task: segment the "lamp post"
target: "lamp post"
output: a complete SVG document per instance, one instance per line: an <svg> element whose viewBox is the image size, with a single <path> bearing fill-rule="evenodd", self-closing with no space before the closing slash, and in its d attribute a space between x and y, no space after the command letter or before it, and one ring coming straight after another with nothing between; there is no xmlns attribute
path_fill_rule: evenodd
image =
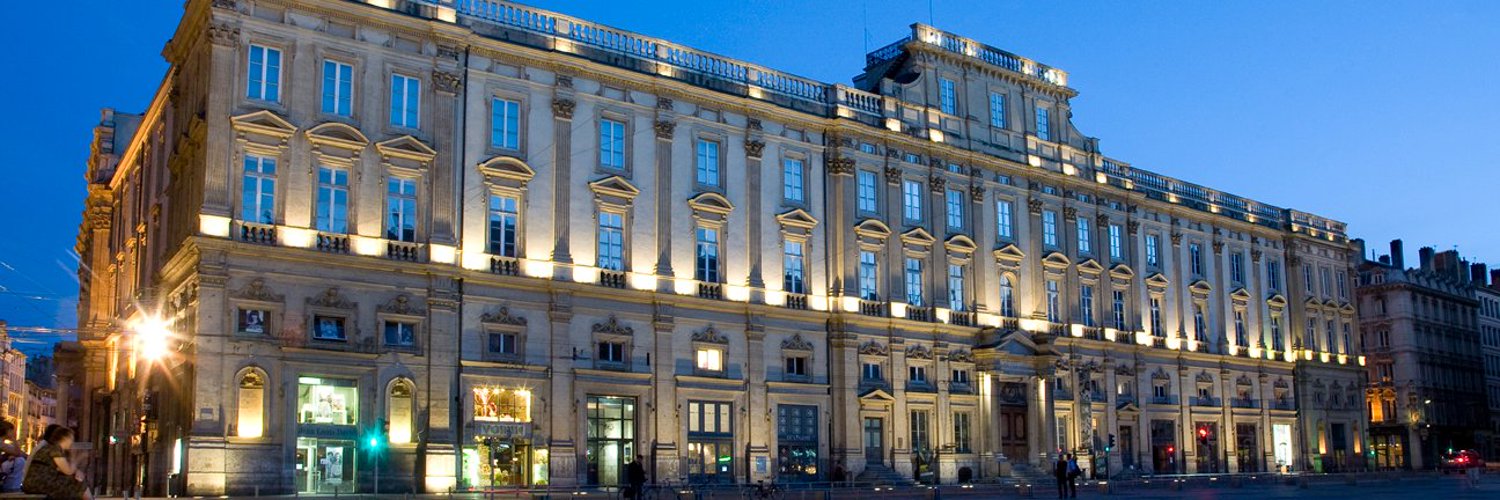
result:
<svg viewBox="0 0 1500 500"><path fill-rule="evenodd" d="M159 410L154 407L157 403L150 384L154 365L163 360L170 354L170 339L172 335L168 322L156 317L149 317L135 323L133 328L135 348L137 353L145 363L140 384L142 389L140 442L142 451L141 472L137 477L136 494L138 498L149 483L147 479L150 474L150 451L151 445L149 441L151 422L155 418L151 415Z"/></svg>

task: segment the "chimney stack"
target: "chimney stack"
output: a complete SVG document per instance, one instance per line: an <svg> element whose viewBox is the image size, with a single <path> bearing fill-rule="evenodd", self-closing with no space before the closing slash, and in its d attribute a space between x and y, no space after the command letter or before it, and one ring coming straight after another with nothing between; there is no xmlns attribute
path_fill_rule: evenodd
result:
<svg viewBox="0 0 1500 500"><path fill-rule="evenodd" d="M1382 255L1378 257L1378 262L1383 265L1391 265L1391 259L1389 255Z"/></svg>
<svg viewBox="0 0 1500 500"><path fill-rule="evenodd" d="M1432 269L1435 250L1431 247L1424 247L1419 248L1419 269L1423 271L1431 271Z"/></svg>
<svg viewBox="0 0 1500 500"><path fill-rule="evenodd" d="M1490 271L1490 287L1495 290L1500 290L1500 269L1494 269Z"/></svg>
<svg viewBox="0 0 1500 500"><path fill-rule="evenodd" d="M1397 269L1404 269L1404 251L1402 239L1395 239L1390 242L1390 264Z"/></svg>
<svg viewBox="0 0 1500 500"><path fill-rule="evenodd" d="M1488 286L1488 272L1487 265L1483 263L1473 263L1470 268L1471 280L1475 286L1483 287Z"/></svg>

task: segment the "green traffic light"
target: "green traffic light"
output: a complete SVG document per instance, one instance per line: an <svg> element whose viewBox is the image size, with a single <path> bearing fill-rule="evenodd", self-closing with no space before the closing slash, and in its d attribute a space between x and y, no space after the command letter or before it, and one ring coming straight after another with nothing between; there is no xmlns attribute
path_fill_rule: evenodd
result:
<svg viewBox="0 0 1500 500"><path fill-rule="evenodd" d="M372 438L369 438L369 446L374 447L378 447L379 443L378 438L374 437L370 437Z"/></svg>

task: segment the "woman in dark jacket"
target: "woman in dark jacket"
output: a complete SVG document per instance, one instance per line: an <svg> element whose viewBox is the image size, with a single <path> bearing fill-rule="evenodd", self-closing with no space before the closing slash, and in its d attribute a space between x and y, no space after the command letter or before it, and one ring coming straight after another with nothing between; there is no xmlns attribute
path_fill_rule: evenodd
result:
<svg viewBox="0 0 1500 500"><path fill-rule="evenodd" d="M24 493L44 495L51 500L92 500L91 496L80 480L75 477L78 471L69 460L67 452L74 440L74 430L64 427L60 427L43 437L47 444L34 451L32 461L27 468L22 487Z"/></svg>

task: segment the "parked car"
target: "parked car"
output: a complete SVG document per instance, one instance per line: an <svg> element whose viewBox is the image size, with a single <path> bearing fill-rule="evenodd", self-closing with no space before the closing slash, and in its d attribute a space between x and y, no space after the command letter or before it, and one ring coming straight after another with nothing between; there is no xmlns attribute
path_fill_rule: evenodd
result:
<svg viewBox="0 0 1500 500"><path fill-rule="evenodd" d="M1461 471L1471 468L1483 468L1487 465L1477 451L1473 450L1462 450L1455 453L1445 455L1443 458L1439 468L1445 474L1451 471Z"/></svg>

